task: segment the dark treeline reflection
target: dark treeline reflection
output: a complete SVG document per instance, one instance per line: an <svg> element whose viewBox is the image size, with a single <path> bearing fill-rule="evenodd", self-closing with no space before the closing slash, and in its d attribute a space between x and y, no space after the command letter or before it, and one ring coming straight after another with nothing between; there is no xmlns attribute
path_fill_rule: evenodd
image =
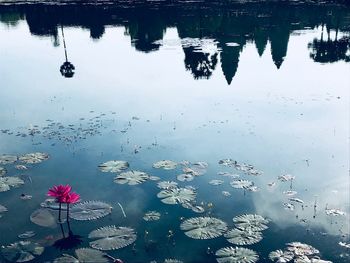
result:
<svg viewBox="0 0 350 263"><path fill-rule="evenodd" d="M184 63L186 69L190 71L195 78L209 78L219 62L228 84L230 84L237 71L240 55L246 43L254 43L260 56L264 53L266 46L270 41L272 58L277 68L281 67L287 53L289 38L293 31L308 28L322 27L322 34L316 39L309 43L310 56L315 62L326 63L342 60L350 62L349 52L350 44L348 33L350 29L350 7L333 4L323 5L270 2L238 3L227 1L203 1L176 5L174 1L162 1L162 4L138 5L126 5L125 0L123 5L110 4L106 5L20 5L0 6L0 21L10 26L15 26L19 20L26 20L32 35L52 37L54 45L59 45L59 38L64 34L63 27L76 26L89 29L91 38L97 40L103 37L106 26L124 26L126 34L130 35L132 44L137 50L144 52L152 52L158 50L161 45L166 28L175 26L182 41L182 46L185 56ZM208 52L200 48L202 39L212 39L217 49L213 52ZM335 31L335 37L330 38L330 31ZM69 72L68 76L73 76L74 72ZM188 41L193 38L198 41Z"/></svg>

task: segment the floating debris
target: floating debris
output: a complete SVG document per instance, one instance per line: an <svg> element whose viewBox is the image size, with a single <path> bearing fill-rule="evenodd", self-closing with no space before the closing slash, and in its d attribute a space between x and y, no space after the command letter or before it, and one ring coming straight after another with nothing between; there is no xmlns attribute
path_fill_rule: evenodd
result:
<svg viewBox="0 0 350 263"><path fill-rule="evenodd" d="M210 217L196 217L188 219L181 223L180 228L181 230L185 231L185 235L186 235L191 238L198 239L210 239L218 237L224 234L227 230L227 224L221 220L216 218Z"/></svg>
<svg viewBox="0 0 350 263"><path fill-rule="evenodd" d="M103 172L118 173L119 173L129 168L129 163L125 161L113 160L112 161L108 161L99 165L98 167L102 173Z"/></svg>
<svg viewBox="0 0 350 263"><path fill-rule="evenodd" d="M31 200L32 199L32 195L22 194L21 193L20 199L23 200Z"/></svg>
<svg viewBox="0 0 350 263"><path fill-rule="evenodd" d="M18 234L18 238L25 239L30 238L34 236L35 236L35 232L33 231L27 231L23 233L19 235Z"/></svg>
<svg viewBox="0 0 350 263"><path fill-rule="evenodd" d="M176 162L169 160L161 160L163 161L159 161L153 164L153 168L160 169L160 168L166 170L171 170L176 169L176 168L178 164Z"/></svg>
<svg viewBox="0 0 350 263"><path fill-rule="evenodd" d="M11 164L15 163L18 159L18 157L17 156L4 154L5 155L0 155L0 164L3 165Z"/></svg>
<svg viewBox="0 0 350 263"><path fill-rule="evenodd" d="M168 189L177 188L178 183L177 183L173 181L162 181L158 183L157 186L161 189Z"/></svg>
<svg viewBox="0 0 350 263"><path fill-rule="evenodd" d="M161 179L160 177L156 176L151 176L150 175L149 180L153 181L157 181Z"/></svg>
<svg viewBox="0 0 350 263"><path fill-rule="evenodd" d="M123 214L123 215L125 219L127 217L122 205L118 202L118 204Z"/></svg>
<svg viewBox="0 0 350 263"><path fill-rule="evenodd" d="M223 184L225 182L222 180L217 180L216 179L209 181L209 184L216 186Z"/></svg>
<svg viewBox="0 0 350 263"><path fill-rule="evenodd" d="M186 182L184 181L188 182L193 180L194 178L195 177L191 174L181 174L177 176L177 180L181 181L182 182Z"/></svg>
<svg viewBox="0 0 350 263"><path fill-rule="evenodd" d="M283 191L283 195L284 194L288 196L293 196L297 194L297 191L289 190L287 191Z"/></svg>
<svg viewBox="0 0 350 263"><path fill-rule="evenodd" d="M55 217L53 216L51 212L47 209L40 208L40 209L35 210L30 216L31 223L32 222L40 226L45 227L53 228L57 226Z"/></svg>
<svg viewBox="0 0 350 263"><path fill-rule="evenodd" d="M253 182L246 180L238 179L240 180L235 180L230 182L230 184L233 188L240 189L247 189L253 186Z"/></svg>
<svg viewBox="0 0 350 263"><path fill-rule="evenodd" d="M105 256L107 255L101 251L95 249L87 248L80 248L76 250L75 249L76 258L70 255L65 254L61 257L55 259L53 263L85 263L92 262L105 263L112 262L112 260Z"/></svg>
<svg viewBox="0 0 350 263"><path fill-rule="evenodd" d="M88 237L91 239L98 239L89 243L92 248L102 250L113 250L122 248L127 246L135 242L137 236L133 228L125 227L117 227L113 225L112 226L108 226L97 229L91 232Z"/></svg>
<svg viewBox="0 0 350 263"><path fill-rule="evenodd" d="M205 211L204 207L197 205L191 205L191 210L196 213L204 213Z"/></svg>
<svg viewBox="0 0 350 263"><path fill-rule="evenodd" d="M33 243L29 241L20 241L15 243L14 243L7 246L3 246L1 249L2 255L5 259L11 262L25 262L33 260L35 257L41 255L44 251L44 247L36 243Z"/></svg>
<svg viewBox="0 0 350 263"><path fill-rule="evenodd" d="M46 153L37 152L35 153L31 153L23 155L18 158L19 160L20 161L27 164L35 164L40 163L48 159L49 159L49 155Z"/></svg>
<svg viewBox="0 0 350 263"><path fill-rule="evenodd" d="M5 175L7 172L7 171L4 167L0 167L0 177Z"/></svg>
<svg viewBox="0 0 350 263"><path fill-rule="evenodd" d="M295 208L294 204L290 203L283 203L283 207L287 210L289 210L293 211Z"/></svg>
<svg viewBox="0 0 350 263"><path fill-rule="evenodd" d="M222 191L222 196L223 194L226 198L227 197L231 196L231 193L227 191Z"/></svg>
<svg viewBox="0 0 350 263"><path fill-rule="evenodd" d="M148 211L143 217L144 220L147 221L156 221L160 219L161 214L159 212L155 211Z"/></svg>
<svg viewBox="0 0 350 263"><path fill-rule="evenodd" d="M290 198L288 199L290 202L294 202L302 204L304 203L304 201L298 198Z"/></svg>
<svg viewBox="0 0 350 263"><path fill-rule="evenodd" d="M95 220L103 217L111 213L112 211L112 206L109 204L105 203L101 201L87 201L80 203L76 204L71 208L70 213L70 218L83 221L86 220Z"/></svg>
<svg viewBox="0 0 350 263"><path fill-rule="evenodd" d="M219 249L216 253L215 252L217 262L222 263L253 263L257 262L259 258L256 252L250 249L238 247L227 247Z"/></svg>
<svg viewBox="0 0 350 263"><path fill-rule="evenodd" d="M179 204L188 203L196 199L196 193L194 190L183 188L173 188L171 189L167 189L163 190L157 194L157 197L160 198L163 203L168 204L174 205L175 204Z"/></svg>
<svg viewBox="0 0 350 263"><path fill-rule="evenodd" d="M229 242L236 245L251 245L257 243L262 240L262 233L258 231L252 231L249 229L241 229L235 228L231 230L224 234L224 237L227 238L228 242Z"/></svg>
<svg viewBox="0 0 350 263"><path fill-rule="evenodd" d="M133 171L124 172L120 174L116 177L114 178L114 182L118 184L122 184L135 185L142 183L148 180L149 179L149 175L147 173L139 171L137 171L131 170Z"/></svg>
<svg viewBox="0 0 350 263"><path fill-rule="evenodd" d="M2 192L9 191L11 187L19 187L19 186L24 184L24 181L21 179L17 177L0 177L0 192Z"/></svg>
<svg viewBox="0 0 350 263"><path fill-rule="evenodd" d="M269 223L269 220L268 220L263 217L259 215L253 214L245 214L243 215L237 216L233 218L233 221L236 227L241 229L244 230L256 231L260 231L264 230L268 228L269 227L265 225Z"/></svg>

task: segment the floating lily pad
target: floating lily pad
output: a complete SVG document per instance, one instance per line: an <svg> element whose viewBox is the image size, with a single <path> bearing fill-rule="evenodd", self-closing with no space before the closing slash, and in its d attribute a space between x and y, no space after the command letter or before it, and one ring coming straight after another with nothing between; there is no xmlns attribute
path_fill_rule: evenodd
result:
<svg viewBox="0 0 350 263"><path fill-rule="evenodd" d="M257 262L259 258L256 252L250 249L238 247L227 247L219 249L216 253L215 252L217 262L222 263L253 263Z"/></svg>
<svg viewBox="0 0 350 263"><path fill-rule="evenodd" d="M161 214L158 212L154 211L150 211L146 213L143 218L146 221L156 221L160 219Z"/></svg>
<svg viewBox="0 0 350 263"><path fill-rule="evenodd" d="M253 182L247 180L243 180L242 179L238 180L235 180L230 182L230 184L233 188L240 189L248 189L248 188L253 186Z"/></svg>
<svg viewBox="0 0 350 263"><path fill-rule="evenodd" d="M75 250L76 258L70 255L65 254L61 257L55 259L53 263L91 263L93 262L104 263L113 262L108 258L107 258L105 253L101 251L95 249L87 248L82 248Z"/></svg>
<svg viewBox="0 0 350 263"><path fill-rule="evenodd" d="M326 215L337 216L345 216L346 214L347 213L339 209L326 209Z"/></svg>
<svg viewBox="0 0 350 263"><path fill-rule="evenodd" d="M216 179L209 181L209 184L216 186L223 184L225 182L222 180L217 180Z"/></svg>
<svg viewBox="0 0 350 263"><path fill-rule="evenodd" d="M291 181L295 179L295 176L288 174L284 175L278 176L278 180L282 181L283 182Z"/></svg>
<svg viewBox="0 0 350 263"><path fill-rule="evenodd" d="M197 163L190 164L183 168L183 173L187 174L191 174L193 176L199 176L205 174L207 170L208 164L205 162L195 162Z"/></svg>
<svg viewBox="0 0 350 263"><path fill-rule="evenodd" d="M80 263L96 262L101 263L106 263L111 261L106 257L105 256L106 254L98 250L89 248L81 248L75 250L75 253Z"/></svg>
<svg viewBox="0 0 350 263"><path fill-rule="evenodd" d="M1 213L9 211L8 210L5 206L1 205L0 205L0 219L2 217Z"/></svg>
<svg viewBox="0 0 350 263"><path fill-rule="evenodd" d="M157 169L161 168L165 170L171 170L176 169L177 165L177 163L170 160L161 160L163 161L159 161L153 164L153 168L157 168Z"/></svg>
<svg viewBox="0 0 350 263"><path fill-rule="evenodd" d="M34 236L35 236L35 232L33 231L27 231L17 236L20 237L18 238L25 239L30 238Z"/></svg>
<svg viewBox="0 0 350 263"><path fill-rule="evenodd" d="M181 174L177 176L177 180L178 180L182 182L188 181L192 181L194 178L195 177L191 174Z"/></svg>
<svg viewBox="0 0 350 263"><path fill-rule="evenodd" d="M1 250L2 254L4 258L11 262L25 262L33 260L35 257L41 255L44 251L44 247L36 243L33 243L29 241L21 241L2 247Z"/></svg>
<svg viewBox="0 0 350 263"><path fill-rule="evenodd" d="M198 239L210 239L218 237L222 235L227 229L227 224L221 220L216 218L210 217L195 217L186 220L182 222L180 226L181 230L185 231L185 235L186 235L191 238Z"/></svg>
<svg viewBox="0 0 350 263"><path fill-rule="evenodd" d="M234 165L236 162L237 164L237 162L231 159L222 159L221 161L220 159L218 163L224 166L229 166L229 167Z"/></svg>
<svg viewBox="0 0 350 263"><path fill-rule="evenodd" d="M295 254L293 255L300 256L311 256L319 254L319 250L310 245L299 242L290 242L292 243L287 243L287 250Z"/></svg>
<svg viewBox="0 0 350 263"><path fill-rule="evenodd" d="M18 157L13 155L9 155L5 154L6 155L0 155L0 164L4 165L11 164L15 163L18 159Z"/></svg>
<svg viewBox="0 0 350 263"><path fill-rule="evenodd" d="M35 164L40 163L48 159L49 159L49 155L47 153L43 153L38 152L34 153L31 153L23 155L19 157L19 161L20 161L27 164Z"/></svg>
<svg viewBox="0 0 350 263"><path fill-rule="evenodd" d="M9 191L11 187L19 187L19 186L24 184L24 181L21 179L17 177L0 177L0 192L2 192Z"/></svg>
<svg viewBox="0 0 350 263"><path fill-rule="evenodd" d="M63 256L55 259L53 262L54 263L82 263L79 260L72 256L67 254L63 254Z"/></svg>
<svg viewBox="0 0 350 263"><path fill-rule="evenodd" d="M162 189L168 189L177 188L178 183L177 183L173 181L162 181L158 183L157 186Z"/></svg>
<svg viewBox="0 0 350 263"><path fill-rule="evenodd" d="M43 227L48 227L52 228L57 226L55 217L53 216L51 212L47 209L46 209L41 208L36 210L30 215L30 219L33 223Z"/></svg>
<svg viewBox="0 0 350 263"><path fill-rule="evenodd" d="M74 205L71 209L70 213L70 217L76 220L93 220L101 218L111 213L112 211L112 206L106 203L99 201L88 201L80 203Z"/></svg>
<svg viewBox="0 0 350 263"><path fill-rule="evenodd" d="M237 216L233 218L233 222L234 222L236 227L242 229L244 229L254 231L260 231L264 230L268 228L266 225L269 221L263 217L259 215L253 214L245 214L243 215Z"/></svg>
<svg viewBox="0 0 350 263"><path fill-rule="evenodd" d="M226 233L224 236L231 243L237 245L251 245L257 243L262 240L262 236L261 232L256 231L252 231L248 229L242 229L234 228Z"/></svg>
<svg viewBox="0 0 350 263"><path fill-rule="evenodd" d="M157 194L157 197L160 198L163 203L170 204L180 204L189 202L193 201L196 197L196 193L194 190L183 188L173 188L171 189L167 189L163 190Z"/></svg>
<svg viewBox="0 0 350 263"><path fill-rule="evenodd" d="M114 178L114 182L118 184L122 184L135 185L142 183L149 179L149 175L143 172L139 171L127 171L129 172L124 172L120 174L116 177Z"/></svg>
<svg viewBox="0 0 350 263"><path fill-rule="evenodd" d="M269 253L269 257L271 261L278 262L278 263L287 262L291 261L294 257L294 254L291 252L279 250L277 250Z"/></svg>
<svg viewBox="0 0 350 263"><path fill-rule="evenodd" d="M90 233L88 237L91 239L98 239L89 243L92 248L102 250L113 250L122 248L127 246L135 242L137 236L134 229L126 227L117 227L112 225L112 226L103 227L95 230Z"/></svg>
<svg viewBox="0 0 350 263"><path fill-rule="evenodd" d="M7 171L4 167L0 167L0 176L4 176L7 172Z"/></svg>
<svg viewBox="0 0 350 263"><path fill-rule="evenodd" d="M119 173L124 170L128 169L129 165L129 163L125 161L113 160L112 161L108 161L104 163L103 163L98 166L101 171L104 172Z"/></svg>
<svg viewBox="0 0 350 263"><path fill-rule="evenodd" d="M17 165L14 167L18 170L28 170L28 167L24 165Z"/></svg>

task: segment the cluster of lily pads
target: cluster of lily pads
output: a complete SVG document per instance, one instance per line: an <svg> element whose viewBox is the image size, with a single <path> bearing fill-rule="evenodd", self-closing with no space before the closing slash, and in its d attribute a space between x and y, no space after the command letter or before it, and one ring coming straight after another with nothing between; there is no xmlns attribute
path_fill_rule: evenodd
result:
<svg viewBox="0 0 350 263"><path fill-rule="evenodd" d="M224 221L209 214L204 216L192 217L183 220L179 227L188 238L205 240L223 237L233 246L228 246L218 249L214 254L218 263L253 263L259 260L259 254L252 249L241 246L253 245L263 240L263 231L267 229L269 220L260 215L252 214L246 214L235 216L232 220L233 224L232 228ZM155 162L152 168L167 170L181 169L181 174L175 175L179 182L168 180L163 182L160 178L138 170L131 170L128 162L119 160L111 160L98 165L100 172L116 174L113 180L116 184L134 186L149 181L157 181L157 186L160 190L157 195L161 202L168 205L180 205L197 213L204 213L206 209L202 204L198 205L196 201L197 191L193 186L179 186L179 184L191 181L207 172L208 164L204 162L177 162L166 160ZM134 228L124 226L108 225L92 230L88 236L90 248L80 248L75 250L74 255L64 254L53 261L57 263L72 262L119 262L104 251L121 249L134 243L138 237ZM113 206L105 202L94 200L79 202L69 208L68 204L58 204L56 199L48 198L31 214L30 219L33 223L43 227L53 227L57 225L56 217L57 211L71 210L65 219L68 223L69 218L79 221L97 220L112 213ZM275 262L329 262L320 259L318 250L309 245L298 242L288 243L285 250L277 250L270 253L269 258ZM32 260L44 252L44 247L38 243L27 240L22 240L0 248L4 258L12 262L24 262ZM36 164L48 159L49 155L42 153L33 153L20 156L0 155L0 164L5 166L16 164L15 168L19 170L29 169L26 165ZM233 179L229 184L234 188L248 190L254 192L259 189L250 180L238 179L240 175L228 172L220 172L218 175ZM248 175L257 176L263 174L253 166L238 162L231 159L224 159L219 161L221 165L232 167ZM12 187L18 187L25 182L19 178L6 176L8 170L4 167L0 167L0 191L8 191ZM302 200L296 197L297 192L291 189L282 193L287 196L289 201L286 205L291 206L295 203L303 204ZM144 220L148 222L161 220L162 216L158 211L147 211L143 216ZM326 209L326 214L336 216L346 214L338 209ZM277 178L281 182L291 182L296 178L291 175L283 175ZM19 239L28 239L36 234L32 231L28 231L19 235ZM208 182L215 187L223 184L225 180L213 179ZM183 263L177 259L165 259L163 263ZM5 206L0 205L0 216L8 210ZM222 191L223 196L230 196L229 191ZM348 243L342 243L341 246L347 247ZM124 214L122 206L118 203Z"/></svg>

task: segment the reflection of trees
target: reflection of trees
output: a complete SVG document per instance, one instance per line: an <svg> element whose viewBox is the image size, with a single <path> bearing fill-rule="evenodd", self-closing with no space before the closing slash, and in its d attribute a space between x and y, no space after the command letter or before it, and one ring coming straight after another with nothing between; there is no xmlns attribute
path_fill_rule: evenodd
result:
<svg viewBox="0 0 350 263"><path fill-rule="evenodd" d="M338 40L338 32L337 32L334 40L331 39L329 30L327 30L328 37L326 41L323 38L323 27L320 39L315 39L307 46L311 49L310 56L315 62L324 63L329 63L336 62L340 60L343 60L350 63L350 37L346 36L343 37Z"/></svg>
<svg viewBox="0 0 350 263"><path fill-rule="evenodd" d="M185 55L185 61L184 59L186 69L191 71L195 79L203 78L207 78L208 79L212 74L212 73L215 69L217 62L217 53L212 54L203 52L195 49L196 48L192 46L190 47L185 47L183 48Z"/></svg>
<svg viewBox="0 0 350 263"><path fill-rule="evenodd" d="M185 54L185 68L190 70L195 78L209 78L216 67L219 57L223 73L229 85L237 72L240 54L248 42L255 43L258 54L262 56L269 41L271 46L271 55L276 67L280 68L286 56L290 33L306 27L313 28L323 24L330 30L349 31L350 23L346 17L350 17L350 10L337 5L305 5L301 6L285 3L281 4L275 1L239 4L235 1L230 3L221 1L203 1L196 3L180 2L169 0L163 0L161 4L137 5L143 1L126 2L121 5L69 5L65 6L25 5L8 7L0 6L0 22L10 25L19 20L26 18L31 33L35 35L54 37L53 44L58 43L58 25L69 26L78 26L89 29L91 38L96 39L101 38L105 31L105 27L109 25L120 25L125 26L126 34L130 35L132 45L139 51L148 52L159 49L161 42L155 42L162 39L166 28L176 26L180 38L200 39L211 39L217 41L218 52L210 53L195 44L193 46L183 45L183 50ZM331 62L341 60L349 61L349 36L333 40L320 38L309 44L312 59L317 62ZM66 57L66 62L62 66L62 74L67 77L74 75L74 67ZM232 42L240 44L239 46L225 45Z"/></svg>
<svg viewBox="0 0 350 263"><path fill-rule="evenodd" d="M136 49L144 52L148 52L153 51L158 49L160 45L153 42L163 39L163 35L166 28L164 21L163 22L161 18L156 12L152 11L153 12L144 12L136 13L139 15L132 16L126 27L127 29L126 33L130 35L132 43Z"/></svg>

